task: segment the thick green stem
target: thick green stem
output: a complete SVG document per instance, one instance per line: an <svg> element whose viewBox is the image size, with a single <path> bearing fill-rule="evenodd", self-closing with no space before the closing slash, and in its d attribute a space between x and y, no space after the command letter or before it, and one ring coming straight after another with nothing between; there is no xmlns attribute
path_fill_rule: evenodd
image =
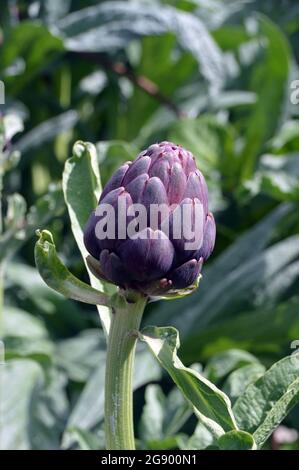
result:
<svg viewBox="0 0 299 470"><path fill-rule="evenodd" d="M137 332L139 328L142 316L146 303L146 297L134 293L131 299L126 299L121 296L116 300L108 341L107 359L106 366L105 395L105 422L106 446L108 450L135 450L133 419L133 393L132 386L134 359L137 337Z"/></svg>

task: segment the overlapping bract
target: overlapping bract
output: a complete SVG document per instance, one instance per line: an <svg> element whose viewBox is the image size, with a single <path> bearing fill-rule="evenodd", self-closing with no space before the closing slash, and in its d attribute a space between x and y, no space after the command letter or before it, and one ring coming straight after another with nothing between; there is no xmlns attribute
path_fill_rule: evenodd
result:
<svg viewBox="0 0 299 470"><path fill-rule="evenodd" d="M204 177L197 168L193 155L181 147L169 142L162 142L151 146L139 154L134 161L123 164L113 175L103 190L99 204L111 204L117 212L119 197L126 207L138 203L144 205L148 212L152 204L166 204L169 209L166 218L159 220L159 225L153 227L149 218L146 230L146 237L141 238L137 237L121 239L97 239L95 227L99 219L93 210L85 230L84 239L87 250L99 263L103 277L119 286L137 289L150 294L159 294L172 290L184 289L194 284L200 273L203 263L210 255L214 247L216 230L213 216L208 210L208 192ZM197 204L201 206L203 221L201 225L202 233L197 234L198 244L195 249L186 250L184 236L178 239L173 236L172 227L175 211L182 209L185 204L190 204L194 210ZM170 231L162 229L169 222Z"/></svg>

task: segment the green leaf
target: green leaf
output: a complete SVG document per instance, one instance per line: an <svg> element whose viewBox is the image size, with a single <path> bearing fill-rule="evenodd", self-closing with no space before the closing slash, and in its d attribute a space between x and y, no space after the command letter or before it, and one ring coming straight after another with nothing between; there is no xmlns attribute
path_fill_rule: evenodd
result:
<svg viewBox="0 0 299 470"><path fill-rule="evenodd" d="M73 157L66 161L63 177L63 188L65 200L67 205L72 227L73 234L75 238L89 274L91 285L98 290L103 290L102 282L92 274L87 265L86 260L88 253L84 245L83 236L84 229L90 214L96 208L101 192L101 184L97 156L95 147L92 144L79 141L73 146ZM108 333L110 325L110 312L107 307L101 306L98 309L102 324L105 332Z"/></svg>
<svg viewBox="0 0 299 470"><path fill-rule="evenodd" d="M192 406L195 413L200 420L216 435L220 435L225 431L236 429L236 425L228 397L204 377L194 370L186 367L182 364L177 355L177 350L179 347L179 339L177 330L171 327L160 328L152 327L146 327L140 334L140 339L147 343L151 351L163 368L165 368L188 401Z"/></svg>
<svg viewBox="0 0 299 470"><path fill-rule="evenodd" d="M43 366L43 367L51 365L53 362L54 349L55 347L53 343L47 339L37 339L29 340L26 338L20 338L7 338L5 345L5 355L7 360L18 359L20 358L25 359L31 359Z"/></svg>
<svg viewBox="0 0 299 470"><path fill-rule="evenodd" d="M29 429L31 437L32 449L37 450L56 450L60 448L60 443L61 437L69 412L69 403L67 393L67 381L65 375L58 369L53 367L45 371L44 380L41 389L35 390L31 398L32 403L29 411L30 419Z"/></svg>
<svg viewBox="0 0 299 470"><path fill-rule="evenodd" d="M26 85L30 82L35 75L41 72L41 70L63 51L63 43L60 38L53 36L49 30L44 26L36 22L28 21L20 21L14 28L8 29L6 38L1 51L1 65L7 74L5 77L5 83L9 92L14 96ZM21 73L17 71L15 76L13 73L7 73L9 67L13 68L14 63L19 59L24 60L24 69Z"/></svg>
<svg viewBox="0 0 299 470"><path fill-rule="evenodd" d="M180 53L174 56L173 52L176 45L176 39L173 34L169 33L162 37L158 36L149 36L142 39L139 46L141 46L140 59L136 65L136 74L148 77L159 89L165 96L170 97L175 104L178 101L176 97L176 91L188 81L189 77L196 73L196 61L190 54ZM142 147L147 143L159 140L155 135L145 139L144 130L140 132L143 127L144 123L146 128L155 115L155 109L158 114L166 110L166 108L162 109L158 100L155 100L138 87L134 87L132 96L128 99L128 105L126 113L122 116L118 117L119 127L121 131L121 136L127 140L135 139L135 143ZM168 137L164 128L169 126L170 122L175 121L176 115L173 109L167 109L168 115L161 119L156 128L162 140ZM159 67L153 67L153 63L159 63ZM172 81L169 80L169 76L172 76ZM142 119L135 118L140 115ZM179 109L182 104L178 104Z"/></svg>
<svg viewBox="0 0 299 470"><path fill-rule="evenodd" d="M248 352L244 350L232 349L223 352L212 357L207 364L204 372L206 377L213 382L218 382L234 370L248 364L257 363L258 359Z"/></svg>
<svg viewBox="0 0 299 470"><path fill-rule="evenodd" d="M47 338L48 334L47 330L43 322L39 319L29 313L18 308L7 305L3 307L4 315L4 337L18 337L30 339L30 340L37 339Z"/></svg>
<svg viewBox="0 0 299 470"><path fill-rule="evenodd" d="M18 359L16 360L8 360L5 365L1 367L0 391L1 397L0 449L5 450L54 449L59 447L60 437L68 410L68 404L65 392L65 381L63 375L51 368L46 374L37 362L26 359Z"/></svg>
<svg viewBox="0 0 299 470"><path fill-rule="evenodd" d="M236 25L228 24L230 25L225 25L214 31L213 32L213 36L217 43L221 48L222 50L226 50L237 49L240 45L245 43L251 39L250 35L242 25ZM221 9L226 5L221 5Z"/></svg>
<svg viewBox="0 0 299 470"><path fill-rule="evenodd" d="M106 342L102 331L97 328L85 330L78 335L58 342L56 349L56 359L59 364L59 367L63 369L72 381L85 384L99 363L105 361L106 349Z"/></svg>
<svg viewBox="0 0 299 470"><path fill-rule="evenodd" d="M295 151L298 149L299 135L299 120L290 120L286 121L274 136L269 143L270 149L275 153L282 153Z"/></svg>
<svg viewBox="0 0 299 470"><path fill-rule="evenodd" d="M225 393L229 396L233 403L245 390L249 385L259 379L265 372L265 368L262 364L258 363L254 363L252 364L244 365L231 373L225 382L222 388Z"/></svg>
<svg viewBox="0 0 299 470"><path fill-rule="evenodd" d="M35 249L35 262L41 276L48 286L68 298L95 305L109 305L109 299L107 295L95 289L81 281L71 274L58 257L52 235L49 231L43 230L42 232L38 232L39 239L36 244Z"/></svg>
<svg viewBox="0 0 299 470"><path fill-rule="evenodd" d="M49 334L44 323L39 319L22 310L15 307L4 306L3 310L4 316L5 357L8 361L14 358L25 358L32 359L44 366L49 365L53 362L55 345L49 338Z"/></svg>
<svg viewBox="0 0 299 470"><path fill-rule="evenodd" d="M256 450L256 445L254 439L252 435L246 432L233 430L223 435L219 438L217 443L221 451L222 450Z"/></svg>
<svg viewBox="0 0 299 470"><path fill-rule="evenodd" d="M232 128L228 125L223 124L213 116L205 115L196 119L186 118L175 122L167 132L168 140L179 143L193 153L202 172L206 175L209 181L209 176L213 170L217 169L221 170L222 177L232 177L234 168L233 149L234 142L233 137L234 136Z"/></svg>
<svg viewBox="0 0 299 470"><path fill-rule="evenodd" d="M180 434L179 435L173 436L167 436L159 440L157 440L151 441L146 443L146 446L138 446L138 442L137 445L137 449L142 448L140 449L156 450L165 451L169 450L178 449L179 445L179 442L182 437Z"/></svg>
<svg viewBox="0 0 299 470"><path fill-rule="evenodd" d="M81 331L90 326L90 317L87 315L82 315L81 304L78 302L71 302L63 296L48 287L42 279L37 269L23 263L11 260L6 266L6 278L7 296L12 291L14 300L20 298L25 299L26 308L35 316L43 319L47 329L52 337L68 337L73 332ZM70 307L72 313L70 314Z"/></svg>
<svg viewBox="0 0 299 470"><path fill-rule="evenodd" d="M233 408L236 419L240 428L253 434L255 441L260 449L271 434L292 408L299 400L299 353L294 353L293 355L286 357L273 365L265 374L254 383L248 386L244 393L237 400Z"/></svg>
<svg viewBox="0 0 299 470"><path fill-rule="evenodd" d="M56 23L57 33L63 38L65 47L69 50L80 52L108 52L112 50L126 48L131 40L142 36L160 35L169 32L174 33L180 46L185 50L191 53L199 63L201 72L214 88L220 88L224 78L224 71L221 52L202 21L196 16L162 4L157 9L155 5L134 3L123 1L112 2L107 1L99 5L89 7L72 13Z"/></svg>
<svg viewBox="0 0 299 470"><path fill-rule="evenodd" d="M6 366L1 365L1 379L0 383L1 393L1 439L0 446L1 450L26 450L31 448L29 431L30 407L31 397L35 387L40 387L43 379L43 375L42 370L38 363L30 360L14 360L7 362Z"/></svg>
<svg viewBox="0 0 299 470"><path fill-rule="evenodd" d="M251 90L256 92L258 98L247 122L246 127L245 144L241 154L240 161L242 164L241 172L244 181L252 176L259 153L266 142L274 133L278 125L283 111L284 101L284 97L286 90L289 73L290 63L290 48L287 40L281 30L265 16L259 15L258 20L262 36L266 41L264 51L264 56L254 70L252 78Z"/></svg>

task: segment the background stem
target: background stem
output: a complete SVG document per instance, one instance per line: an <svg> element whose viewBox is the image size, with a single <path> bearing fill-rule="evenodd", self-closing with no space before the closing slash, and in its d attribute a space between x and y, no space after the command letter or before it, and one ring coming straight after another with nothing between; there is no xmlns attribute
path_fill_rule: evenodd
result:
<svg viewBox="0 0 299 470"><path fill-rule="evenodd" d="M108 450L131 450L135 449L133 422L133 398L132 385L134 358L137 338L136 333L139 328L142 316L146 303L146 298L138 294L134 294L134 298L131 303L123 298L118 302L113 315L108 342L106 369L105 394L105 422L106 446Z"/></svg>

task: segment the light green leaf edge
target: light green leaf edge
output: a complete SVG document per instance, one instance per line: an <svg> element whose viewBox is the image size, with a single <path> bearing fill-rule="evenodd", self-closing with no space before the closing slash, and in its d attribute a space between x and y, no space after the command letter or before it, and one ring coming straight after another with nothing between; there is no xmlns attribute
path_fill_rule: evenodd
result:
<svg viewBox="0 0 299 470"><path fill-rule="evenodd" d="M190 404L199 420L210 430L215 438L219 438L225 432L238 429L231 407L230 399L213 384L194 370L183 365L177 355L177 351L180 347L178 331L172 327L163 327L161 328L150 326L142 330L139 334L139 338L146 343L162 367L167 371Z"/></svg>

